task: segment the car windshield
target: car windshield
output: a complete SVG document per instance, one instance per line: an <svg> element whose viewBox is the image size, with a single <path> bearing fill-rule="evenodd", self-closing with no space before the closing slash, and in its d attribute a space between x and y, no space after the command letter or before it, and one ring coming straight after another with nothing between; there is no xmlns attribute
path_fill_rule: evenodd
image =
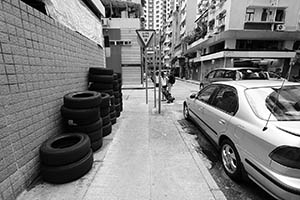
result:
<svg viewBox="0 0 300 200"><path fill-rule="evenodd" d="M272 113L270 120L287 121L300 121L300 85L295 85L293 86L284 86L282 89L270 87L247 89L245 92L249 103L255 114L260 118L266 120L269 118L270 112Z"/></svg>

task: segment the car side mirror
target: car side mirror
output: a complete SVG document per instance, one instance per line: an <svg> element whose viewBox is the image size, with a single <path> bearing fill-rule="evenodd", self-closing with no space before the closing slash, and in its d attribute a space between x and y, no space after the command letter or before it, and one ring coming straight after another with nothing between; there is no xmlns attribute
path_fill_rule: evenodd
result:
<svg viewBox="0 0 300 200"><path fill-rule="evenodd" d="M208 78L208 74L204 76L206 77L204 78Z"/></svg>
<svg viewBox="0 0 300 200"><path fill-rule="evenodd" d="M191 100L192 99L196 98L197 94L195 93L194 93L190 95Z"/></svg>

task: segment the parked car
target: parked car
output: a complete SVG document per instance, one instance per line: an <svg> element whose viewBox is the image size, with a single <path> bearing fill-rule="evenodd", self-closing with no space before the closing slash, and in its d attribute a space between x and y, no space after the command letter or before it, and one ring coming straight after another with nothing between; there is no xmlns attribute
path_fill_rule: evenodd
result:
<svg viewBox="0 0 300 200"><path fill-rule="evenodd" d="M220 152L223 167L227 175L232 179L238 181L243 181L242 177L248 177L276 198L281 199L300 200L300 83L286 82L281 89L282 81L262 80L242 80L240 81L230 81L216 82L209 85L204 88L197 93L192 94L183 102L183 111L185 119L192 119L202 129L218 148Z"/></svg>
<svg viewBox="0 0 300 200"><path fill-rule="evenodd" d="M263 70L259 68L248 67L245 67L241 68L221 68L215 69L211 71L205 76L203 81L200 84L200 89L210 84L211 83L218 81L227 81L236 80L255 79L267 79L267 77L263 72Z"/></svg>
<svg viewBox="0 0 300 200"><path fill-rule="evenodd" d="M283 80L283 78L279 75L274 72L272 72L264 71L265 76L266 74L267 79L272 80Z"/></svg>

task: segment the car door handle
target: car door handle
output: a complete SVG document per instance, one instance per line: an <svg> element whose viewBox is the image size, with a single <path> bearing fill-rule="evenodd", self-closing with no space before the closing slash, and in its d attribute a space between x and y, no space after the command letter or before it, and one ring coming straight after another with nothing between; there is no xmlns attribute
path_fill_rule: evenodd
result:
<svg viewBox="0 0 300 200"><path fill-rule="evenodd" d="M200 111L204 109L204 107L199 107L198 110L200 110Z"/></svg>
<svg viewBox="0 0 300 200"><path fill-rule="evenodd" d="M226 123L226 121L222 119L218 121L220 123L218 124L225 125Z"/></svg>

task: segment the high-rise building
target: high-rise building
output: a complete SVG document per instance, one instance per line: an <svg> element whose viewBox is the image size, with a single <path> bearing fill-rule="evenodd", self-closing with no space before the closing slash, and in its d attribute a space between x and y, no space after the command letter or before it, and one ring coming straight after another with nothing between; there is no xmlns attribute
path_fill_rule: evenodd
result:
<svg viewBox="0 0 300 200"><path fill-rule="evenodd" d="M299 15L300 5L300 0L253 0L249 1L233 0L199 0L195 6L198 9L197 14L198 17L194 20L197 25L195 31L186 41L188 45L185 53L186 61L185 68L193 74L197 74L186 78L192 78L198 80L202 80L205 75L214 68L249 66L254 66L262 68L269 71L282 70L283 76L290 72L295 75L300 74L300 65L297 63L289 70L292 58L294 58L300 46L300 19ZM187 55L193 55L192 57Z"/></svg>

